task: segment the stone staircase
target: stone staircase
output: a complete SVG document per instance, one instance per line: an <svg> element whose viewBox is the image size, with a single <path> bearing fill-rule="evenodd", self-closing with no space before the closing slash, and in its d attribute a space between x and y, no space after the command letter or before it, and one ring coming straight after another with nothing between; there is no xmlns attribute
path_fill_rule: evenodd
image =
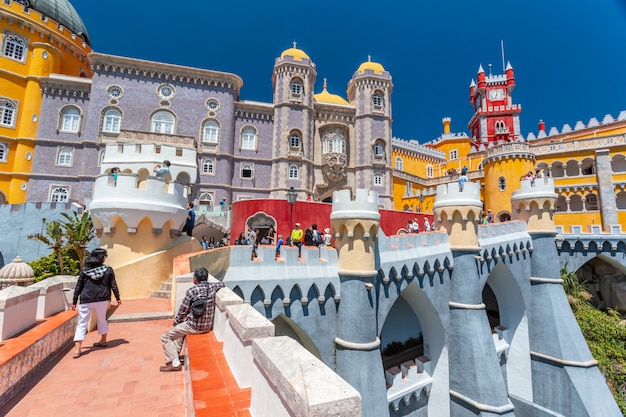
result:
<svg viewBox="0 0 626 417"><path fill-rule="evenodd" d="M172 275L171 277L170 275L168 280L161 283L161 287L160 289L151 291L150 298L162 298L169 299L171 298L172 282Z"/></svg>

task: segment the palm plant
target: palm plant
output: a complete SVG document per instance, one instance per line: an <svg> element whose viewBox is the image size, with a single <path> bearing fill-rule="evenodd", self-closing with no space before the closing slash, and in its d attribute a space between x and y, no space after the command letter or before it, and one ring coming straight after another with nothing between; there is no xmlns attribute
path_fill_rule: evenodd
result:
<svg viewBox="0 0 626 417"><path fill-rule="evenodd" d="M574 271L568 271L566 263L560 270L560 276L563 282L563 286L568 298L569 303L573 306L586 303L591 299L591 295L588 291L585 285Z"/></svg>
<svg viewBox="0 0 626 417"><path fill-rule="evenodd" d="M67 241L65 249L69 249L74 250L79 260L81 269L84 267L85 257L87 251L86 248L88 244L95 236L92 220L88 212L84 211L80 216L77 212L73 212L71 217L68 213L60 213L65 219L65 221L60 221L60 223L65 232Z"/></svg>
<svg viewBox="0 0 626 417"><path fill-rule="evenodd" d="M45 222L45 234L40 233L28 235L27 238L31 240L36 240L43 243L53 250L59 263L59 270L61 274L64 274L64 269L62 253L65 246L65 231L60 222L56 221L49 222Z"/></svg>

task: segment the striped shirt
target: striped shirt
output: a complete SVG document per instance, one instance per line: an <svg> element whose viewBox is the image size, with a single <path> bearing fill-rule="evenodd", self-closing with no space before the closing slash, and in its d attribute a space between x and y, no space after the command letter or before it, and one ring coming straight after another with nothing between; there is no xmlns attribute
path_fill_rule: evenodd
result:
<svg viewBox="0 0 626 417"><path fill-rule="evenodd" d="M218 290L224 287L223 282L213 282L201 281L196 285L188 289L176 316L174 320L174 326L186 321L200 333L209 332L213 327L214 316L215 310L215 296ZM192 303L199 299L207 299L205 313L200 317L194 317L191 310Z"/></svg>

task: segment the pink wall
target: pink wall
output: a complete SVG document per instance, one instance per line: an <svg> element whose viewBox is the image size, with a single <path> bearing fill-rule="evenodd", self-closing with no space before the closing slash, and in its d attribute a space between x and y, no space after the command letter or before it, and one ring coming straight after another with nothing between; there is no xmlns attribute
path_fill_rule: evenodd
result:
<svg viewBox="0 0 626 417"><path fill-rule="evenodd" d="M286 237L290 231L289 225L290 207L286 200L262 199L237 201L232 204L231 221L231 243L238 237L239 233L247 230L246 221L258 212L262 212L276 220L276 232ZM297 201L293 206L293 223L299 222L304 230L315 222L318 226L318 230L323 231L325 227L330 227L330 216L332 209L332 204L306 201ZM381 227L387 236L394 234L401 228L405 228L409 219L417 218L421 230L423 230L423 220L426 216L433 224L433 215L391 210L380 210L381 218Z"/></svg>

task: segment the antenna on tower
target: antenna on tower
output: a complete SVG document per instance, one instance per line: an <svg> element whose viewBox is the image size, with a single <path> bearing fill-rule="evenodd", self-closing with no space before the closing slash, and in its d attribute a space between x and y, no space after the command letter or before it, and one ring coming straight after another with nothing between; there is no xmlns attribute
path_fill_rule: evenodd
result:
<svg viewBox="0 0 626 417"><path fill-rule="evenodd" d="M488 64L489 70L489 76L493 75L492 74L492 64Z"/></svg>
<svg viewBox="0 0 626 417"><path fill-rule="evenodd" d="M504 47L504 43L502 39L501 42L501 46L502 64L502 69L504 74L506 72L505 67L505 58Z"/></svg>

